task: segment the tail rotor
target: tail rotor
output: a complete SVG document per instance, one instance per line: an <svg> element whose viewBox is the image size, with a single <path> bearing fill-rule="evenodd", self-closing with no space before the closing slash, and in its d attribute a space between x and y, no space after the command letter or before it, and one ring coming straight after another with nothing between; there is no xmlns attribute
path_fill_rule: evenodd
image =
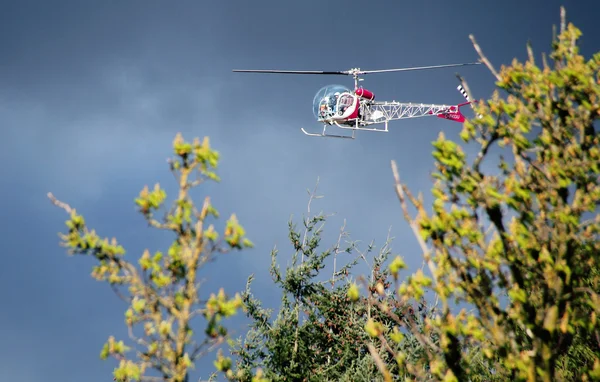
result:
<svg viewBox="0 0 600 382"><path fill-rule="evenodd" d="M463 86L462 84L464 82L462 78L458 75L457 76L461 84L457 85L457 89L462 95L466 100L468 104L470 104L473 111L475 111L473 105L471 104L478 101L471 101L471 99L467 91ZM482 114L477 114L477 118L482 118Z"/></svg>

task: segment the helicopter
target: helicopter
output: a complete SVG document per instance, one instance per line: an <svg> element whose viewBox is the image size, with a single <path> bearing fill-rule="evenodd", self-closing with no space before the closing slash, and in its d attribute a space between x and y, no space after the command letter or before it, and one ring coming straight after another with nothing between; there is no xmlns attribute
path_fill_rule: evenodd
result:
<svg viewBox="0 0 600 382"><path fill-rule="evenodd" d="M319 133L309 133L302 127L300 131L309 136L355 139L355 131L365 131L388 132L388 122L395 120L432 116L461 123L466 120L460 109L461 107L473 103L464 89L460 84L457 88L466 100L466 102L453 105L445 105L414 103L406 103L394 101L375 101L375 94L359 85L363 80L362 76L367 74L409 71L473 65L479 65L483 62L464 63L376 70L362 70L358 67L343 71L287 70L272 70L234 69L233 72L283 74L338 75L352 76L354 80L354 89L352 90L342 85L326 85L317 92L313 100L313 113L318 122L323 123L323 130ZM344 130L352 130L351 135L329 134L326 129L330 126L335 126Z"/></svg>

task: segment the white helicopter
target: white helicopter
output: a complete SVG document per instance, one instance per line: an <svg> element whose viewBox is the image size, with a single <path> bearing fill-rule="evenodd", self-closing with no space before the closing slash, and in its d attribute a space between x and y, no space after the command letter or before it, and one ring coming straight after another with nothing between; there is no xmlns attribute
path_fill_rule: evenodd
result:
<svg viewBox="0 0 600 382"><path fill-rule="evenodd" d="M461 123L465 121L465 117L460 111L460 107L473 103L460 84L457 88L465 98L467 102L454 105L444 105L413 103L405 103L393 101L375 101L375 96L373 92L358 86L359 82L365 80L359 76L367 74L420 70L472 65L481 65L481 62L466 63L378 70L369 70L365 71L355 68L345 71L305 71L283 70L232 70L234 72L296 74L331 75L349 75L354 77L354 90L352 91L342 85L327 85L320 89L315 96L313 102L313 112L317 120L324 124L323 131L319 133L309 133L303 128L301 129L303 133L310 136L323 137L346 138L355 139L355 131L369 131L388 132L388 121L429 116L433 116ZM340 135L327 133L327 127L335 124L338 128L352 131L352 135Z"/></svg>

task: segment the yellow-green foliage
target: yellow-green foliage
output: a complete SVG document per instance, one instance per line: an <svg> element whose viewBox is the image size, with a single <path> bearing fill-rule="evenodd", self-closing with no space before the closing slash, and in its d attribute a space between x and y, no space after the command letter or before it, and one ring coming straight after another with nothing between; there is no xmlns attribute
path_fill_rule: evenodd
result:
<svg viewBox="0 0 600 382"><path fill-rule="evenodd" d="M92 277L107 282L130 305L125 314L125 322L129 330L132 349L111 336L101 352L101 358L114 357L120 362L114 373L115 379L120 381L139 380L151 368L166 381L183 382L194 362L206 350L223 342L227 335L227 330L220 323L222 319L234 315L241 306L241 299L239 295L229 299L222 288L217 294L212 294L206 303L200 303L197 272L204 265L213 259L216 254L252 246L234 215L227 221L222 241L212 224L207 225L208 216L218 217L218 213L207 198L198 210L190 196L190 190L208 179L219 181L215 171L218 164L219 154L210 147L208 139L187 142L178 134L173 143L174 157L170 162L170 167L178 182L179 189L175 201L162 219L155 219L155 215L163 206L167 197L166 192L157 183L151 191L145 186L135 202L150 225L156 229L173 232L174 240L166 253L145 251L139 259L139 267L124 258L125 250L115 240L104 239L88 228L83 217L68 205L57 200L50 194L51 200L69 213L70 218L66 223L69 232L61 234L62 244L73 254L94 256L98 264L93 268ZM193 332L190 322L195 316L202 316L207 320L206 340L196 342L198 335ZM132 357L126 354L131 350L136 350Z"/></svg>
<svg viewBox="0 0 600 382"><path fill-rule="evenodd" d="M526 63L515 61L498 72L488 63L506 97L497 90L489 101L479 103L475 111L482 116L465 122L461 137L480 146L479 154L470 163L458 143L447 140L442 133L433 145L436 164L433 211L427 212L421 198L414 197L400 182L394 165L398 193L405 216L410 222L421 245L429 272L417 271L398 286L398 299L406 301L418 299L428 290L434 292L442 306L438 316L426 323L426 333L438 333L439 344L422 342L429 350L419 362L405 363L406 354L396 351L393 343L403 340L394 332L380 333L380 327L371 321L365 329L386 349L373 355L377 360L384 351L393 353L402 370L417 380L433 379L447 381L490 380L523 381L600 380L600 275L600 214L600 138L595 124L600 118L600 52L587 60L578 53L577 41L582 32L569 23L554 41L549 65L545 57L541 66L536 63L530 47ZM484 172L482 162L491 157L489 150L494 146L500 153L499 170L492 175ZM401 268L402 260L397 260L389 267L393 275ZM416 207L417 216L411 219L407 204ZM383 376L391 366L380 363ZM467 307L459 310L454 303Z"/></svg>

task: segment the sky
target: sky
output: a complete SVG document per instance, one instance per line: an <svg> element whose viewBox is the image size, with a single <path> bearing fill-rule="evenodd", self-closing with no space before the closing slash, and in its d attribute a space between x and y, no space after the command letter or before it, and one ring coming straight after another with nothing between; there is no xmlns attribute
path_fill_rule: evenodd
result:
<svg viewBox="0 0 600 382"><path fill-rule="evenodd" d="M358 133L356 141L305 137L299 129L320 130L311 112L313 95L325 84L353 85L348 77L266 75L233 73L231 69L347 70L351 68L378 69L471 62L479 59L467 35L473 34L496 68L526 57L526 42L530 40L538 57L549 50L553 25L558 25L560 2L551 0L489 2L432 0L419 2L381 1L201 1L1 1L0 5L0 149L4 256L0 272L0 379L23 382L54 381L108 381L116 362L99 360L99 352L110 333L125 339L123 315L126 308L106 285L91 278L92 258L70 258L58 244L67 216L45 198L48 191L75 207L102 236L117 237L134 260L147 248L153 251L167 248L170 238L156 235L136 212L133 200L144 185L159 182L172 192L174 185L166 163L175 133L180 132L188 139L207 136L221 155L220 183L203 186L198 197L209 194L224 218L235 212L256 248L222 257L202 274L207 278L205 294L223 287L230 293L242 290L250 273L256 274L255 293L268 306L277 306L279 297L268 276L271 249L278 247L283 267L292 253L287 241L287 223L292 214L298 223L307 209L308 193L319 179L319 192L325 197L312 203L313 210L336 214L326 225L324 246L332 245L343 219L352 238L382 246L390 229L395 252L404 256L411 267L421 266L420 251L402 215L393 187L390 161L396 159L402 179L413 190L429 195L432 169L431 144L440 132L457 141L461 125L432 117L391 123L389 133ZM362 84L381 100L450 104L464 101L457 89L456 68L431 71L370 75ZM588 57L598 49L600 3L588 0L566 2L567 18L582 30L581 52ZM491 96L495 79L483 65L458 68L477 99ZM213 354L198 364L194 378L207 377L212 370ZM241 334L244 320L233 321L232 329Z"/></svg>

